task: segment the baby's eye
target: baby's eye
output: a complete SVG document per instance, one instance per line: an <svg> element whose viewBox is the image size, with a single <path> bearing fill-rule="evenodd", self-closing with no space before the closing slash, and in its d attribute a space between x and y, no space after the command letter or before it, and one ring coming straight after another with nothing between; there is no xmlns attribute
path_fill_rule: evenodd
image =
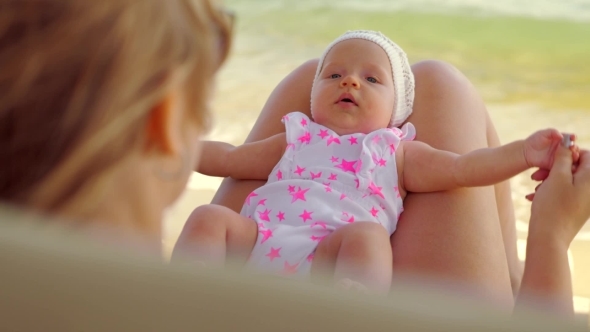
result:
<svg viewBox="0 0 590 332"><path fill-rule="evenodd" d="M377 79L376 79L373 77L368 77L367 80L368 81L372 83L377 83Z"/></svg>
<svg viewBox="0 0 590 332"><path fill-rule="evenodd" d="M341 77L340 74L334 74L330 75L330 78L335 79Z"/></svg>

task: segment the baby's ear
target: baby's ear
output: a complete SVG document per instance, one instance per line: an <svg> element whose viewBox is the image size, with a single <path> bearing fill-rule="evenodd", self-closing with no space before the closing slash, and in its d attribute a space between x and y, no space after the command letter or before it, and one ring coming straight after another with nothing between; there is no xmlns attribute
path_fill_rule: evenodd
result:
<svg viewBox="0 0 590 332"><path fill-rule="evenodd" d="M153 105L149 113L146 125L146 149L159 152L168 155L177 154L180 150L180 135L181 131L179 118L180 118L179 110L176 106L176 95L171 92L166 95Z"/></svg>

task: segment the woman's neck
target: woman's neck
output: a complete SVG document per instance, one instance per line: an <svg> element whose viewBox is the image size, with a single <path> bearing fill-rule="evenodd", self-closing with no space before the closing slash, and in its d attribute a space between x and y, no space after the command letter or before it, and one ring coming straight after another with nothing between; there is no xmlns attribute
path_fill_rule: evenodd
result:
<svg viewBox="0 0 590 332"><path fill-rule="evenodd" d="M110 180L107 183L103 182L100 189L89 190L85 195L81 195L59 214L77 223L83 224L84 233L88 233L99 240L114 244L120 244L124 247L140 248L161 256L162 218L164 206L162 198L164 194L158 186L157 179L153 181L153 174L149 174L149 168L136 165L138 167L127 167L131 171L126 172L124 167L107 175Z"/></svg>

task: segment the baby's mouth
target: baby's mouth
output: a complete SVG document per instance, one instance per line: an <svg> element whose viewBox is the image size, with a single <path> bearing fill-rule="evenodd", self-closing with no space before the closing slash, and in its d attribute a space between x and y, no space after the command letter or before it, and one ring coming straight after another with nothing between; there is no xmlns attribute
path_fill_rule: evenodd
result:
<svg viewBox="0 0 590 332"><path fill-rule="evenodd" d="M336 102L337 103L348 103L358 106L353 96L349 93L345 93L341 95Z"/></svg>

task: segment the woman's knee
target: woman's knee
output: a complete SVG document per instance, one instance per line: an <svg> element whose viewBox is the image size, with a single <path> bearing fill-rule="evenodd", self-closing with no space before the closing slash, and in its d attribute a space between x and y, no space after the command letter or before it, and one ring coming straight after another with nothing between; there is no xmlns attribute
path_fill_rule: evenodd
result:
<svg viewBox="0 0 590 332"><path fill-rule="evenodd" d="M438 60L424 60L412 65L412 71L415 77L416 84L421 86L428 87L428 91L435 93L439 93L444 92L444 88L471 87L472 85L468 78L463 73L450 63Z"/></svg>
<svg viewBox="0 0 590 332"><path fill-rule="evenodd" d="M453 151L459 153L464 153L474 149L487 146L487 111L480 95L468 79L460 71L450 64L441 61L429 60L414 64L413 71L415 76L416 86L414 105L414 111L408 120L414 124L417 129L418 139L440 149ZM470 140L465 140L466 136Z"/></svg>

